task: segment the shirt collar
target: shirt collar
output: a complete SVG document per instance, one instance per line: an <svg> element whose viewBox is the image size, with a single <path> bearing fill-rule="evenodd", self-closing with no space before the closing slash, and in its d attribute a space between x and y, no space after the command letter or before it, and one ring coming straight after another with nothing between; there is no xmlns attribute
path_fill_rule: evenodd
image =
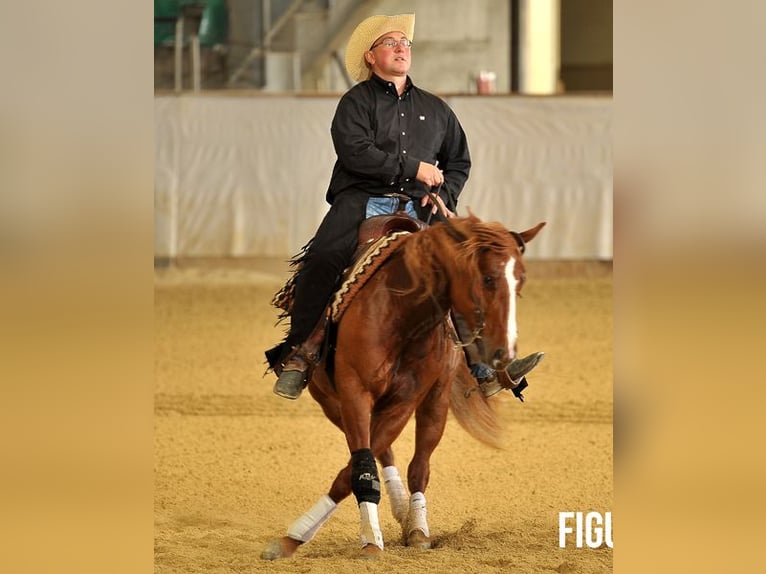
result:
<svg viewBox="0 0 766 574"><path fill-rule="evenodd" d="M370 79L372 81L377 85L386 90L395 88L393 82L388 81L381 78L374 73L372 73ZM406 95L412 88L413 84L409 76L406 77L405 87L402 96Z"/></svg>

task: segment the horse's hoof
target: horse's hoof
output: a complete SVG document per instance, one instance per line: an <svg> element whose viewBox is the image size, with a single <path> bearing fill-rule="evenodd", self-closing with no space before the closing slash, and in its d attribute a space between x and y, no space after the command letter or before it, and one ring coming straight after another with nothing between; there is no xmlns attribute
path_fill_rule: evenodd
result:
<svg viewBox="0 0 766 574"><path fill-rule="evenodd" d="M431 548L431 541L429 537L420 529L416 529L409 533L407 537L407 546L421 549L426 550Z"/></svg>
<svg viewBox="0 0 766 574"><path fill-rule="evenodd" d="M377 545L373 544L367 544L361 548L360 553L360 557L364 559L377 559L382 555L383 551Z"/></svg>
<svg viewBox="0 0 766 574"><path fill-rule="evenodd" d="M261 554L261 558L267 560L273 560L281 558L289 558L293 556L298 547L302 544L301 542L288 537L282 537L282 538L269 542L262 552Z"/></svg>

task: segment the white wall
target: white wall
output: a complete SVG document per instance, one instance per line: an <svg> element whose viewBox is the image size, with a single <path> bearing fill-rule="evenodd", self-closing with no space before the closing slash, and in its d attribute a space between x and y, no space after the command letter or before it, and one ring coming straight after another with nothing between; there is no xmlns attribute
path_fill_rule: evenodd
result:
<svg viewBox="0 0 766 574"><path fill-rule="evenodd" d="M313 235L327 208L324 198L335 157L329 130L338 97L187 95L155 97L155 133L156 255L161 256L291 256ZM480 218L497 220L518 231L546 219L548 226L529 247L530 258L610 259L612 255L612 210L611 97L554 97L464 96L447 98L466 131L474 165L458 207L464 215L469 206Z"/></svg>

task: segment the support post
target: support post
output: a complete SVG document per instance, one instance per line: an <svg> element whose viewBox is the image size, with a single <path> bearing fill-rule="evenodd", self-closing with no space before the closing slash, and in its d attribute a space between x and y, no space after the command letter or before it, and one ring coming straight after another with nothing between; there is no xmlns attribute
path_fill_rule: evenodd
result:
<svg viewBox="0 0 766 574"><path fill-rule="evenodd" d="M193 85L193 89L195 92L199 92L201 87L200 52L200 43L199 36L195 34L191 39L191 55L192 65Z"/></svg>
<svg viewBox="0 0 766 574"><path fill-rule="evenodd" d="M183 58L182 59L183 45L183 31L184 21L183 14L176 19L174 51L174 74L175 92L181 92L182 90Z"/></svg>
<svg viewBox="0 0 766 574"><path fill-rule="evenodd" d="M519 0L518 18L519 42L518 41L519 93L544 95L556 93L559 79L560 61L560 0Z"/></svg>

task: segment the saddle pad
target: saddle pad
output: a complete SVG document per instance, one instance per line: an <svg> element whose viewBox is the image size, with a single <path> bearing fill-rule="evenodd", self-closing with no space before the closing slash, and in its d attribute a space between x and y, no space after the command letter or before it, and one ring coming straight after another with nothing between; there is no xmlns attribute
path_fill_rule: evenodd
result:
<svg viewBox="0 0 766 574"><path fill-rule="evenodd" d="M374 242L370 246L347 273L340 287L336 292L331 303L331 320L336 323L338 322L354 297L373 274L393 252L411 232L407 231L398 231L382 237Z"/></svg>

